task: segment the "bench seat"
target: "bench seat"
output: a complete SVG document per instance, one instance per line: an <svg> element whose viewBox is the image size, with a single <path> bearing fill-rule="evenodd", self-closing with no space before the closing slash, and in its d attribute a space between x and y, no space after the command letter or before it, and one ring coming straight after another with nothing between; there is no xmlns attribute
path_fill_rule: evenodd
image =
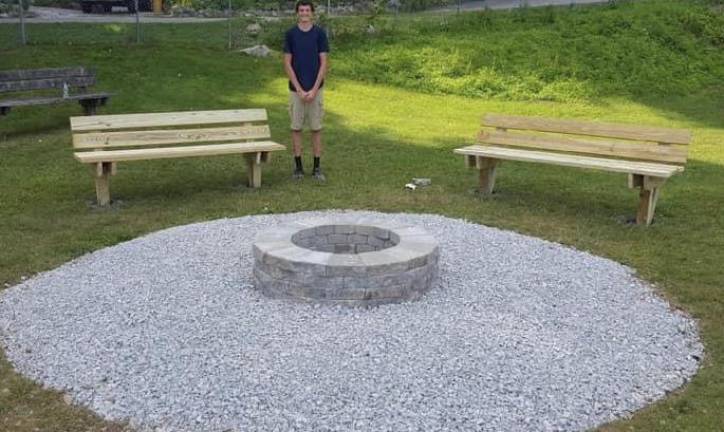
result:
<svg viewBox="0 0 724 432"><path fill-rule="evenodd" d="M659 193L667 179L684 171L692 132L687 130L636 125L492 114L487 114L482 121L482 129L478 137L478 144L455 149L454 153L464 155L466 165L479 171L479 189L484 194L493 194L497 166L504 160L548 164L628 174L629 188L640 188L638 209L635 223L648 225L652 222Z"/></svg>
<svg viewBox="0 0 724 432"><path fill-rule="evenodd" d="M474 145L454 150L455 153L459 154L525 162L533 162L573 167L593 169L614 172L636 174L655 177L666 178L684 171L683 167L657 163L604 158L558 153L554 153L489 146Z"/></svg>
<svg viewBox="0 0 724 432"><path fill-rule="evenodd" d="M245 109L241 110L225 110L108 115L89 117L74 117L70 118L75 159L91 168L96 184L96 193L99 205L105 206L110 203L109 177L117 173L117 163L144 160L229 155L242 155L246 161L249 186L255 188L261 187L261 164L268 161L271 152L286 150L285 146L269 140L271 136L267 120L266 109Z"/></svg>
<svg viewBox="0 0 724 432"><path fill-rule="evenodd" d="M74 154L75 159L83 163L115 162L160 159L238 154L277 151L287 149L283 145L270 141L261 141L249 143L238 143L192 146L176 147L167 147L143 149L120 150L80 152Z"/></svg>
<svg viewBox="0 0 724 432"><path fill-rule="evenodd" d="M0 71L0 94L11 94L12 99L0 100L0 116L8 115L12 108L42 105L53 105L68 102L79 102L83 108L86 115L94 115L98 106L104 106L113 94L104 92L89 92L96 82L95 72L83 67L71 67L69 68L58 68ZM55 90L61 93L56 96L39 96L31 93L38 90L45 91Z"/></svg>
<svg viewBox="0 0 724 432"><path fill-rule="evenodd" d="M0 100L0 107L17 107L22 106L45 105L59 103L63 103L67 101L92 100L101 100L110 98L111 94L109 93L93 93L91 94L77 94L66 97L40 97L24 99L8 100Z"/></svg>

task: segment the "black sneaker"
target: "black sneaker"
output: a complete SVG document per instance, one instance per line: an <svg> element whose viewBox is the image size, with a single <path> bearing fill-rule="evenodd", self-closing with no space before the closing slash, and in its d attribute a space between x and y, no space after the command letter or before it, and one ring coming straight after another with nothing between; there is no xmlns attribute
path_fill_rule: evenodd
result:
<svg viewBox="0 0 724 432"><path fill-rule="evenodd" d="M314 179L322 183L326 181L326 177L325 176L321 171L321 169L317 169L313 170L313 175Z"/></svg>
<svg viewBox="0 0 724 432"><path fill-rule="evenodd" d="M298 181L303 179L304 177L304 172L303 170L295 169L292 177L293 179Z"/></svg>

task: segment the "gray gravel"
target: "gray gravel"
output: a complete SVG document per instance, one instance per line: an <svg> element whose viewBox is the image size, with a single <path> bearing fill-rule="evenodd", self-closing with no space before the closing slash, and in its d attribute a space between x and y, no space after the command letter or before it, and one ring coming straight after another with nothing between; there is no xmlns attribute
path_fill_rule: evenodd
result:
<svg viewBox="0 0 724 432"><path fill-rule="evenodd" d="M92 253L0 293L0 336L8 357L19 372L47 386L65 391L72 401L113 420L128 420L141 430L176 431L348 431L524 430L529 431L583 430L629 414L684 384L697 370L703 351L694 321L671 307L625 265L541 240L440 216L357 212L386 220L420 225L441 242L440 282L420 301L365 310L301 304L263 298L252 286L250 245L257 231L305 217L330 216L335 212L312 212L296 214L253 216L175 227Z"/></svg>

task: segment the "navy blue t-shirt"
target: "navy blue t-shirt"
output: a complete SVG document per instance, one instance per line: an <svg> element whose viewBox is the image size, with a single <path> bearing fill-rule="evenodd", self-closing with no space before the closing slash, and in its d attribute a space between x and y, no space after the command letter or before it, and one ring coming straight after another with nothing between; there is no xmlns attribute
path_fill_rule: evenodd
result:
<svg viewBox="0 0 724 432"><path fill-rule="evenodd" d="M303 90L307 91L311 90L316 81L320 66L319 54L329 52L329 46L326 33L317 25L313 25L311 29L307 31L303 31L296 25L285 33L284 52L292 55L292 67L299 82ZM290 91L296 91L290 80L289 85Z"/></svg>

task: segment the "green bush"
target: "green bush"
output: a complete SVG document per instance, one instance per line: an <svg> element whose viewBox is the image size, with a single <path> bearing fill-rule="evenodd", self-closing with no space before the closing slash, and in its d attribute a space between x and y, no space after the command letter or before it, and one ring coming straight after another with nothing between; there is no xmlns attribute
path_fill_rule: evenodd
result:
<svg viewBox="0 0 724 432"><path fill-rule="evenodd" d="M294 5L294 1L284 0L231 0L231 8L234 10L242 10L259 9L263 10L276 9L293 9ZM176 4L197 10L211 9L218 10L225 10L228 6L228 0L166 0L171 5ZM399 10L408 12L413 11L417 11L439 6L454 4L456 0L399 0ZM357 0L355 1L342 2L332 1L331 3L333 7L350 4L366 11L377 11L377 13L382 13L387 10L389 4L388 0ZM319 5L327 5L325 0L315 2ZM56 0L39 0L42 1L51 2ZM69 0L57 0L63 2L65 2Z"/></svg>
<svg viewBox="0 0 724 432"><path fill-rule="evenodd" d="M273 9L278 9L286 7L291 7L286 0L229 0L202 0L165 0L168 7L178 5L196 10L203 10L207 9L216 10L226 10L231 3L231 10L243 10L260 9L264 10Z"/></svg>
<svg viewBox="0 0 724 432"><path fill-rule="evenodd" d="M400 4L400 11L416 11L428 9L433 7L449 5L453 4L457 4L457 0L399 0Z"/></svg>
<svg viewBox="0 0 724 432"><path fill-rule="evenodd" d="M401 25L391 17L380 17L375 24L376 34L367 35L361 22L352 20L344 24L332 22L335 49L344 52L343 59L335 60L335 74L351 79L385 84L432 93L520 100L550 100L565 101L591 99L606 95L661 97L692 94L704 88L714 88L721 84L714 77L724 75L724 59L721 48L724 44L724 15L707 5L698 6L689 2L619 2L602 6L563 8L521 8L506 12L492 11L440 16L422 15L411 25Z"/></svg>
<svg viewBox="0 0 724 432"><path fill-rule="evenodd" d="M718 46L724 46L724 14L721 10L717 13L711 11L708 13L698 13L689 11L681 16L679 19L685 29L697 37L708 39L711 44Z"/></svg>
<svg viewBox="0 0 724 432"><path fill-rule="evenodd" d="M77 0L32 0L32 4L36 6L50 7L71 8L80 2Z"/></svg>
<svg viewBox="0 0 724 432"><path fill-rule="evenodd" d="M9 13L13 11L17 11L17 9L19 4L19 0L0 0L0 13ZM26 12L31 4L31 3L36 4L30 0L23 0L23 8Z"/></svg>

